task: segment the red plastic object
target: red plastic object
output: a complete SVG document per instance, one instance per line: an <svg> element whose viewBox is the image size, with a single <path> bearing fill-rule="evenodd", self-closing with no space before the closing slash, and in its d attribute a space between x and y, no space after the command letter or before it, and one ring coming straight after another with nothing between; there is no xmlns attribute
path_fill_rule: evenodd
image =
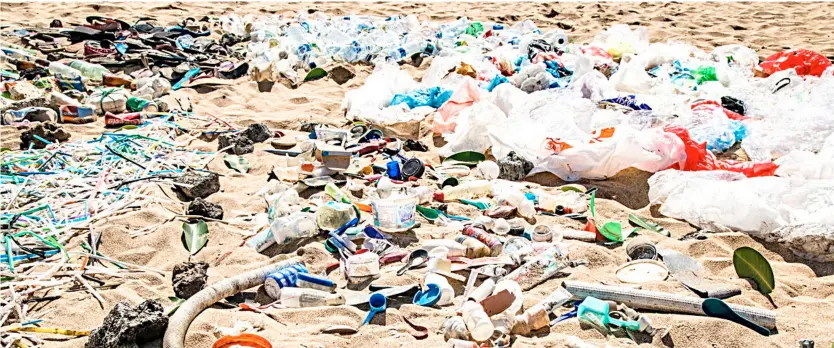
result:
<svg viewBox="0 0 834 348"><path fill-rule="evenodd" d="M747 119L747 117L725 108L718 102L713 100L700 100L695 102L690 106L693 111L700 108L709 108L716 107L720 108L726 116L730 119L740 121Z"/></svg>
<svg viewBox="0 0 834 348"><path fill-rule="evenodd" d="M720 170L724 170L741 173L748 177L773 176L778 166L772 162L742 162L726 160L718 160L711 152L706 149L706 143L698 143L691 138L687 129L679 126L665 126L664 131L672 133L679 137L683 141L687 157L683 168L679 168L678 164L671 166L670 169L677 169L685 171Z"/></svg>
<svg viewBox="0 0 834 348"><path fill-rule="evenodd" d="M217 340L212 346L212 348L228 348L236 346L242 347L263 348L273 348L269 341L258 335L248 333L244 333L236 336L225 336Z"/></svg>
<svg viewBox="0 0 834 348"><path fill-rule="evenodd" d="M825 70L833 64L825 56L813 51L805 49L796 49L776 53L768 57L759 65L763 73L768 76L782 70L786 70L792 68L796 70L797 74L802 76L809 75L820 77Z"/></svg>

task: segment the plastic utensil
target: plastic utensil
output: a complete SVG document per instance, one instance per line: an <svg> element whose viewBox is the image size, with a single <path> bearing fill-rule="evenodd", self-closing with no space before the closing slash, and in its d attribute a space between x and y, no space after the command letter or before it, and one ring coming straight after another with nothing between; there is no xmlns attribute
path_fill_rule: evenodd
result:
<svg viewBox="0 0 834 348"><path fill-rule="evenodd" d="M403 320L412 328L409 332L415 339L419 340L424 339L428 337L428 330L426 327L414 324L408 319L404 316L402 316Z"/></svg>
<svg viewBox="0 0 834 348"><path fill-rule="evenodd" d="M418 291L415 295L413 299L413 303L422 306L429 307L433 306L440 300L441 296L441 289L437 284L431 283L426 285L426 291Z"/></svg>
<svg viewBox="0 0 834 348"><path fill-rule="evenodd" d="M490 204L489 203L475 200L463 199L459 199L461 203L462 203L474 206L480 210L485 210L489 208Z"/></svg>
<svg viewBox="0 0 834 348"><path fill-rule="evenodd" d="M378 292L371 294L369 301L370 309L368 315L364 321L361 326L368 324L375 315L380 312L385 312L387 304L387 300L386 296Z"/></svg>
<svg viewBox="0 0 834 348"><path fill-rule="evenodd" d="M400 276L404 274L408 270L419 267L427 262L429 257L428 251L421 249L413 250L409 255L405 265L397 271L397 275Z"/></svg>
<svg viewBox="0 0 834 348"><path fill-rule="evenodd" d="M419 205L415 207L417 208L416 209L419 214L425 218L430 221L434 221L438 219L440 215L437 210L420 206Z"/></svg>
<svg viewBox="0 0 834 348"><path fill-rule="evenodd" d="M725 319L742 325L759 333L760 335L767 336L771 336L771 331L764 327L750 321L742 317L731 308L722 300L715 298L707 298L702 304L702 309L707 316Z"/></svg>
<svg viewBox="0 0 834 348"><path fill-rule="evenodd" d="M580 305L577 314L577 316L581 318L588 314L593 315L599 318L601 323L606 325L609 324L620 326L632 331L639 331L639 323L636 321L624 321L609 317L610 308L609 303L593 297L586 297L584 301Z"/></svg>

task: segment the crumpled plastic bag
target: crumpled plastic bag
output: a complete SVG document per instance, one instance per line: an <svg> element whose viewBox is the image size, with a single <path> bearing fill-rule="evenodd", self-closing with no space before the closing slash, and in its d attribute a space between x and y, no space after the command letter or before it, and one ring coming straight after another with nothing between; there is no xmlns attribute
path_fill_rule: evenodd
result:
<svg viewBox="0 0 834 348"><path fill-rule="evenodd" d="M548 88L553 80L552 75L546 71L542 64L530 64L522 68L520 72L508 78L509 82L523 91L529 93L542 90Z"/></svg>
<svg viewBox="0 0 834 348"><path fill-rule="evenodd" d="M531 174L544 171L550 172L567 181L575 181L581 178L602 179L616 175L621 170L632 167L651 172L658 171L673 165L682 163L685 158L683 143L673 135L656 129L644 131L638 131L628 127L622 127L615 130L613 136L602 141L589 144L578 145L548 157L534 168Z"/></svg>
<svg viewBox="0 0 834 348"><path fill-rule="evenodd" d="M481 100L481 92L474 79L466 78L463 83L438 110L440 117L435 117L433 121L433 131L436 135L455 131L456 127L456 120L461 111L471 106L475 103Z"/></svg>
<svg viewBox="0 0 834 348"><path fill-rule="evenodd" d="M819 53L805 49L795 49L776 53L768 57L759 65L760 71L764 76L768 76L776 72L788 69L794 69L798 75L804 76L806 75L821 76L826 69L833 64L827 58Z"/></svg>
<svg viewBox="0 0 834 348"><path fill-rule="evenodd" d="M676 164L670 168L688 171L717 170L725 170L742 173L748 177L767 176L773 176L778 166L771 162L741 162L725 160L718 160L712 152L708 151L705 143L698 143L690 137L688 130L680 126L667 126L663 128L667 132L673 133L682 140L685 146L686 160L682 165Z"/></svg>
<svg viewBox="0 0 834 348"><path fill-rule="evenodd" d="M406 104L410 110L422 106L428 106L434 108L440 108L452 95L452 91L444 89L440 87L430 87L432 88L419 89L403 94L395 94L390 103L392 105Z"/></svg>
<svg viewBox="0 0 834 348"><path fill-rule="evenodd" d="M663 215L687 221L699 227L713 231L743 231L762 239L772 232L785 226L813 223L834 224L834 180L803 180L775 177L761 177L741 179L733 178L724 173L720 174L731 180L721 180L701 174L682 177L673 172L665 171L654 174L648 181L650 186L650 200L655 201L666 195L659 212ZM663 190L656 190L656 186L665 186Z"/></svg>
<svg viewBox="0 0 834 348"><path fill-rule="evenodd" d="M457 118L457 126L454 133L448 133L443 136L447 143L437 151L440 156L447 157L455 153L466 151L474 151L483 153L493 145L488 135L488 127L494 124L503 123L506 119L506 115L494 104L486 102L477 102L470 107L463 110Z"/></svg>
<svg viewBox="0 0 834 348"><path fill-rule="evenodd" d="M655 84L644 68L642 64L635 59L629 54L622 56L622 60L618 70L610 77L610 81L616 90L623 92L630 93L644 94L649 92Z"/></svg>
<svg viewBox="0 0 834 348"><path fill-rule="evenodd" d="M809 151L793 151L775 161L779 167L774 174L781 177L811 179L834 179L834 132L826 140L820 152L816 154Z"/></svg>
<svg viewBox="0 0 834 348"><path fill-rule="evenodd" d="M375 70L366 80L365 84L359 88L346 93L342 105L342 109L347 109L346 116L349 120L353 120L367 114L378 114L380 110L389 105L392 99L395 94L404 94L414 89L419 88L419 84L406 72L402 70L395 64L384 64L386 65L377 66Z"/></svg>

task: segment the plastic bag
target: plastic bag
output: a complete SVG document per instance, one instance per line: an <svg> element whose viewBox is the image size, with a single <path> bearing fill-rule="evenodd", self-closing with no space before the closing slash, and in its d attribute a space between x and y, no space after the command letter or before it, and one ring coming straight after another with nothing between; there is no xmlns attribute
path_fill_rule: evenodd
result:
<svg viewBox="0 0 834 348"><path fill-rule="evenodd" d="M826 139L821 151L817 154L807 151L793 151L775 161L779 166L775 173L777 176L784 177L810 179L834 179L834 133Z"/></svg>
<svg viewBox="0 0 834 348"><path fill-rule="evenodd" d="M395 94L403 94L415 89L419 86L407 72L400 70L398 66L394 64L385 64L387 65L378 66L375 70L367 79L364 85L357 89L347 92L342 103L342 108L347 110L346 116L349 120L353 120L365 114L376 113L388 105Z"/></svg>
<svg viewBox="0 0 834 348"><path fill-rule="evenodd" d="M648 74L640 62L633 60L631 55L629 53L623 57L618 70L611 76L610 81L616 90L623 92L641 94L648 93L654 85L654 82Z"/></svg>
<svg viewBox="0 0 834 348"><path fill-rule="evenodd" d="M475 103L481 100L480 90L473 79L467 78L464 82L451 96L445 104L438 109L440 117L435 117L433 121L433 129L434 133L439 134L453 132L456 127L456 119L461 111L471 106Z"/></svg>
<svg viewBox="0 0 834 348"><path fill-rule="evenodd" d="M433 88L420 89L403 94L395 94L390 103L390 105L406 104L411 109L423 106L428 106L434 108L440 108L452 95L452 91L444 89L440 87L431 87Z"/></svg>
<svg viewBox="0 0 834 348"><path fill-rule="evenodd" d="M495 124L503 123L506 119L506 115L495 105L487 102L478 102L470 107L463 110L457 118L457 126L455 132L444 135L447 144L438 150L438 154L442 156L447 157L455 153L466 151L474 151L483 153L492 146L491 142L488 135L488 126Z"/></svg>
<svg viewBox="0 0 834 348"><path fill-rule="evenodd" d="M778 166L771 162L740 162L725 160L718 160L712 152L707 151L705 143L698 143L691 138L688 131L684 128L679 126L667 126L663 128L667 132L673 133L681 139L685 146L686 160L683 166L677 164L670 167L670 168L688 171L715 170L724 170L742 173L748 177L767 176L773 176Z"/></svg>
<svg viewBox="0 0 834 348"><path fill-rule="evenodd" d="M797 74L803 76L810 75L819 77L832 63L824 56L816 52L805 49L796 49L776 53L768 57L759 65L760 71L764 76L768 76L776 72L793 68Z"/></svg>

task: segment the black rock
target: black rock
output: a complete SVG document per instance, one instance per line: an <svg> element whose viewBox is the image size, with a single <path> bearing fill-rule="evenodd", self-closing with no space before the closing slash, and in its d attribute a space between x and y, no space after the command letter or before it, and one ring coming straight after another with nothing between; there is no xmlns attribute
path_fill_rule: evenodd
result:
<svg viewBox="0 0 834 348"><path fill-rule="evenodd" d="M187 212L188 215L196 215L205 217L213 219L222 220L224 212L222 206L207 201L203 199L198 197L188 205Z"/></svg>
<svg viewBox="0 0 834 348"><path fill-rule="evenodd" d="M147 300L133 308L126 301L118 302L105 318L101 326L91 332L89 341L85 344L85 348L138 348L140 344L152 341L162 337L168 324L168 318L164 313L163 307L157 300Z"/></svg>
<svg viewBox="0 0 834 348"><path fill-rule="evenodd" d="M173 289L176 296L183 299L187 299L194 295L205 287L207 280L207 272L209 265L205 262L200 262L192 263L188 262L175 265L173 272Z"/></svg>
<svg viewBox="0 0 834 348"><path fill-rule="evenodd" d="M332 80L338 84L341 85L355 77L355 72L351 69L344 66L336 66L330 70L329 74Z"/></svg>
<svg viewBox="0 0 834 348"><path fill-rule="evenodd" d="M260 143L270 139L273 135L267 126L263 123L256 123L248 126L245 130L240 133L246 137L254 143Z"/></svg>
<svg viewBox="0 0 834 348"><path fill-rule="evenodd" d="M238 133L233 134L224 134L219 137L219 145L218 150L220 150L231 146L233 146L225 151L236 155L240 155L254 152L254 146L252 140L242 134Z"/></svg>
<svg viewBox="0 0 834 348"><path fill-rule="evenodd" d="M199 174L195 172L190 172L176 178L175 181L178 183L191 186L190 188L179 186L178 187L185 196L192 199L200 198L204 198L220 190L219 176L212 173Z"/></svg>
<svg viewBox="0 0 834 348"><path fill-rule="evenodd" d="M499 179L515 181L523 179L534 167L532 162L518 155L513 151L508 154L508 156L497 161L500 170Z"/></svg>
<svg viewBox="0 0 834 348"><path fill-rule="evenodd" d="M29 148L30 144L32 144L33 148L42 149L46 147L46 143L34 137L36 135L53 143L66 142L72 135L56 124L51 122L45 122L41 123L37 123L34 127L24 130L20 135L21 144L20 145L21 151Z"/></svg>

